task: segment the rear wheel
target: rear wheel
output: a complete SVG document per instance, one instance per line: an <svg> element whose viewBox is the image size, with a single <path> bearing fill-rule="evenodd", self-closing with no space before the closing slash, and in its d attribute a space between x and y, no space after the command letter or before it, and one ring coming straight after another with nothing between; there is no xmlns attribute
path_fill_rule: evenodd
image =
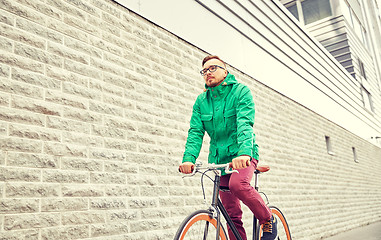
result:
<svg viewBox="0 0 381 240"><path fill-rule="evenodd" d="M291 235L287 221L283 214L277 207L273 206L269 206L270 210L277 221L277 229L278 235L276 239L279 240L292 240ZM262 226L259 226L259 231L257 231L259 237L260 236L262 236ZM258 237L257 237L257 239L261 239Z"/></svg>
<svg viewBox="0 0 381 240"><path fill-rule="evenodd" d="M200 210L195 212L194 212L187 217L181 224L175 236L174 240L190 240L194 239L201 240L199 239L207 240L211 239L215 240L217 232L217 222L209 211L205 210ZM218 230L219 239L224 240L228 239L222 226L221 226L219 232Z"/></svg>

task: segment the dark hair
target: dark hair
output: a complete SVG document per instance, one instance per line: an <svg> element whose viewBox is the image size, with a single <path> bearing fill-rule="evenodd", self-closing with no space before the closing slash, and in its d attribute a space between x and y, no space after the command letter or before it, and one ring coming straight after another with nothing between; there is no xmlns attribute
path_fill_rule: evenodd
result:
<svg viewBox="0 0 381 240"><path fill-rule="evenodd" d="M224 64L224 67L226 67L226 66L225 62L218 57L219 56L213 55L209 55L205 57L202 62L202 66L204 66L204 64L208 61L212 59L216 59L220 61Z"/></svg>

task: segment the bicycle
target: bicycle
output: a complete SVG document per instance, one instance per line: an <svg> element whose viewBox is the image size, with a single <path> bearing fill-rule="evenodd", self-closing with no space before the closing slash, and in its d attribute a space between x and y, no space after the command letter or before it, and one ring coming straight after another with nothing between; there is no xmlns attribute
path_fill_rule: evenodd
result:
<svg viewBox="0 0 381 240"><path fill-rule="evenodd" d="M213 189L212 200L209 208L207 209L197 210L184 219L175 235L174 240L184 240L201 239L206 240L211 239L220 240L227 240L228 236L221 222L221 213L237 240L242 240L242 239L222 203L219 197L219 191L228 191L227 188L220 186L221 169L225 169L226 174L237 172L237 170L231 170L232 166L231 163L218 165L216 164L209 164L205 167L202 167L202 163L196 163L192 173L188 175L189 177L193 176L197 173L201 173L201 182L204 199L205 201L205 193L203 183L203 177L206 176L213 181ZM277 207L269 205L269 201L265 193L260 192L266 198L266 203L269 207L274 217L277 218L277 223L278 235L276 239L281 240L291 240L291 233L285 217L281 211ZM262 233L262 226L259 225L258 220L254 215L253 220L253 240L259 240ZM266 172L270 170L269 166L258 166L255 171L255 183L254 187L258 191L259 174ZM214 180L205 173L212 172L215 174Z"/></svg>

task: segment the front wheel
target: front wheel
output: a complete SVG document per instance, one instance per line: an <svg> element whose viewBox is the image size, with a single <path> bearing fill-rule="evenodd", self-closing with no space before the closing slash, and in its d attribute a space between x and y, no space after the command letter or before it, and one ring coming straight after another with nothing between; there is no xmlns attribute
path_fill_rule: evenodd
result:
<svg viewBox="0 0 381 240"><path fill-rule="evenodd" d="M194 239L201 240L199 239L208 240L213 240L217 239L215 234L219 235L219 239L223 240L227 240L225 232L222 226L221 226L217 234L217 220L213 218L212 213L206 210L198 210L189 215L181 224L173 240L190 240Z"/></svg>
<svg viewBox="0 0 381 240"><path fill-rule="evenodd" d="M277 207L273 206L269 206L270 210L274 217L277 221L277 229L278 235L276 239L279 240L292 240L291 235L291 233L287 222L286 219L283 214ZM259 226L259 231L257 231L259 237L260 236L262 236L262 226ZM258 237L257 237L257 239L261 239Z"/></svg>

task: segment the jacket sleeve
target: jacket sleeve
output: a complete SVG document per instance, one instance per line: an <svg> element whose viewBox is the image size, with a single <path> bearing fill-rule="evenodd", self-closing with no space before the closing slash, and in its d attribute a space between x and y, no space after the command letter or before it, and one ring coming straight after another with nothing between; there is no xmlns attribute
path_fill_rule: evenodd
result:
<svg viewBox="0 0 381 240"><path fill-rule="evenodd" d="M203 139L205 132L201 118L200 105L199 107L200 101L201 100L197 99L193 107L192 117L191 118L190 123L190 127L188 131L188 135L182 162L190 162L195 163L195 162L199 155L202 145Z"/></svg>
<svg viewBox="0 0 381 240"><path fill-rule="evenodd" d="M255 107L252 95L248 87L244 87L240 93L239 96L237 110L237 140L239 148L238 153L239 156L243 155L247 155L255 158L259 158L258 157L257 145L255 143L255 136L253 132L253 128L255 115Z"/></svg>

